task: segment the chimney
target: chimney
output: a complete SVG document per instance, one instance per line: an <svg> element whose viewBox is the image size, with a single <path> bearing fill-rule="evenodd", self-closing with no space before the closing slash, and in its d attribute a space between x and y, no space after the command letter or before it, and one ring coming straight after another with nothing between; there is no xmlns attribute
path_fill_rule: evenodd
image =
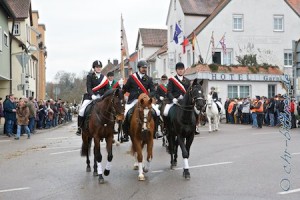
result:
<svg viewBox="0 0 300 200"><path fill-rule="evenodd" d="M110 64L111 63L109 58L108 60L108 64Z"/></svg>
<svg viewBox="0 0 300 200"><path fill-rule="evenodd" d="M118 65L118 60L116 59L113 60L113 65L116 66Z"/></svg>

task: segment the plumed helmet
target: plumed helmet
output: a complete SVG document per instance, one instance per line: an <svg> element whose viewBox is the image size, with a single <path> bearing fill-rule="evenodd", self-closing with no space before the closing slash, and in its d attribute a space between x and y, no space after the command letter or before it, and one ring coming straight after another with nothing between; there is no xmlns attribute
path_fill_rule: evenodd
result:
<svg viewBox="0 0 300 200"><path fill-rule="evenodd" d="M114 73L112 72L108 72L107 74L107 78L108 77L114 76Z"/></svg>
<svg viewBox="0 0 300 200"><path fill-rule="evenodd" d="M137 66L138 68L143 67L148 67L148 64L146 60L139 60Z"/></svg>
<svg viewBox="0 0 300 200"><path fill-rule="evenodd" d="M102 64L101 61L97 60L95 60L92 65L92 68L96 68L94 67L99 66L102 68Z"/></svg>
<svg viewBox="0 0 300 200"><path fill-rule="evenodd" d="M175 67L176 71L178 69L184 69L185 67L183 63L182 62L178 62Z"/></svg>
<svg viewBox="0 0 300 200"><path fill-rule="evenodd" d="M215 90L215 87L211 87L211 90Z"/></svg>
<svg viewBox="0 0 300 200"><path fill-rule="evenodd" d="M167 80L169 78L165 75L166 74L162 75L161 80Z"/></svg>

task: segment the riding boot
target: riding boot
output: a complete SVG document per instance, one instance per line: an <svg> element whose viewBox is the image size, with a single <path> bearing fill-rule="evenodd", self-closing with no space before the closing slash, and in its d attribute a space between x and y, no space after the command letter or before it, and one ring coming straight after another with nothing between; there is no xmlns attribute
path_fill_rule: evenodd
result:
<svg viewBox="0 0 300 200"><path fill-rule="evenodd" d="M123 133L123 137L121 139L122 142L128 142L129 141L129 137L128 134L129 128L127 119L125 119L122 125Z"/></svg>
<svg viewBox="0 0 300 200"><path fill-rule="evenodd" d="M154 138L160 138L163 136L160 131L159 133L158 131L159 121L159 119L160 121L159 116L154 116L155 127L155 131Z"/></svg>
<svg viewBox="0 0 300 200"><path fill-rule="evenodd" d="M82 130L81 129L84 119L85 118L79 115L78 116L78 123L77 121L78 128L76 133L79 137L81 134Z"/></svg>

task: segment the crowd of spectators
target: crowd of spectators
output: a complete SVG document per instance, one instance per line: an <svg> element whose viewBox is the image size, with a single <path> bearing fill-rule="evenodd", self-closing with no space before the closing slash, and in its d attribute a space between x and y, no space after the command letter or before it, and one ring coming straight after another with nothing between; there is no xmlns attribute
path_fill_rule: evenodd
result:
<svg viewBox="0 0 300 200"><path fill-rule="evenodd" d="M18 126L18 122L17 118L20 117L20 113L18 117L18 110L24 107L29 110L28 117L25 121L29 120L27 124L31 135L35 133L37 129L49 129L57 126L64 123L72 121L72 115L77 114L78 106L68 102L60 99L56 100L51 99L47 100L40 100L38 101L32 97L26 98L18 98L13 96L15 95L11 94L6 96L5 100L0 99L0 124L3 123L1 118L4 118L4 134L10 137L17 134ZM21 133L27 132L25 127L21 131ZM23 106L23 100L25 104Z"/></svg>
<svg viewBox="0 0 300 200"><path fill-rule="evenodd" d="M285 105L284 98L280 93L273 98L269 98L257 96L255 99L246 98L240 99L227 99L224 106L226 113L226 123L237 124L251 124L253 128L262 128L262 125L268 126L272 127L281 125L280 118L281 115L285 115ZM295 128L300 127L300 122L299 118L300 112L300 102L296 102L295 98L292 97L290 102L288 106L288 109L291 114L291 125L290 123L291 128ZM298 122L296 121L298 116Z"/></svg>

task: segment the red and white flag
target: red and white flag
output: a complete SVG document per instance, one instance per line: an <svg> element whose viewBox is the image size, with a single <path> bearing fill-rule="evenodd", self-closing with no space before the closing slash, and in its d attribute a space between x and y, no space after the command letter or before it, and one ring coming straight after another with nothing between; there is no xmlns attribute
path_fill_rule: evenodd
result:
<svg viewBox="0 0 300 200"><path fill-rule="evenodd" d="M220 41L219 41L222 47L223 53L226 54L226 49L225 38L225 34L224 34Z"/></svg>

